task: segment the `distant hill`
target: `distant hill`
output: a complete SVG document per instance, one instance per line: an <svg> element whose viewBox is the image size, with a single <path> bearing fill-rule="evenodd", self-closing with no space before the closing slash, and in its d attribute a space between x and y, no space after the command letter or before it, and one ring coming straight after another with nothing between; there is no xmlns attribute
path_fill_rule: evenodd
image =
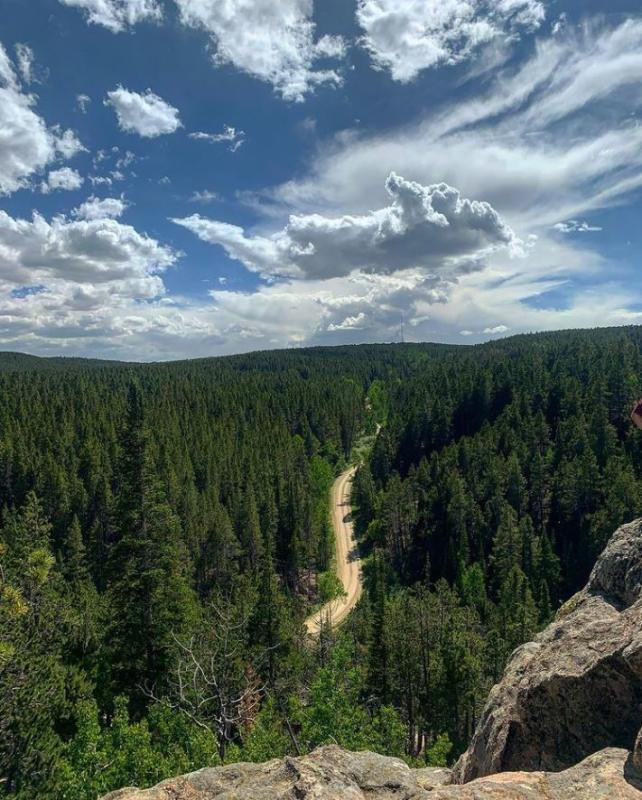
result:
<svg viewBox="0 0 642 800"><path fill-rule="evenodd" d="M122 362L106 360L68 357L41 357L18 352L0 351L0 372L52 370L94 367L98 368L120 366L127 366L126 362Z"/></svg>
<svg viewBox="0 0 642 800"><path fill-rule="evenodd" d="M440 356L468 351L509 351L527 346L539 348L548 347L554 342L567 344L584 339L589 334L594 341L602 341L619 333L642 346L642 326L631 325L590 329L570 329L516 334L476 344L459 343L451 344L430 342L374 343L260 350L239 354L158 361L142 362L57 356L45 357L9 351L0 352L0 372L48 370L56 369L121 367L134 368L165 367L202 367L211 364L223 365L236 371L280 372L334 360L343 364L352 357L386 358L395 359L399 357L422 360L427 356Z"/></svg>

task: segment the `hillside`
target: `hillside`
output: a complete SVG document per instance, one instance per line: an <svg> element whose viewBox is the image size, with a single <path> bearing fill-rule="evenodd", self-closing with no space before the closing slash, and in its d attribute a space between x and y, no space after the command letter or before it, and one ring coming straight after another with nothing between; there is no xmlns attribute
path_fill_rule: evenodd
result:
<svg viewBox="0 0 642 800"><path fill-rule="evenodd" d="M220 764L301 756L333 741L350 750L368 749L426 766L450 765L468 747L491 686L498 681L513 650L549 624L559 607L584 585L613 530L641 514L642 436L630 428L629 407L642 393L642 329L633 327L514 337L480 346L379 345L275 351L221 358L156 364L65 363L6 354L0 375L0 590L0 797L91 799L124 785L150 786L166 777ZM334 478L356 461L352 514L363 566L364 591L356 608L336 631L322 627L315 642L306 635L305 619L338 592L329 497Z"/></svg>

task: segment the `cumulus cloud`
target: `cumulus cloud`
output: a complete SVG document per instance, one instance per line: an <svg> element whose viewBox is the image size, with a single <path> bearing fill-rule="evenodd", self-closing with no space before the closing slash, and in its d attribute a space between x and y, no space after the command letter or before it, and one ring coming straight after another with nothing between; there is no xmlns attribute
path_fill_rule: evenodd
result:
<svg viewBox="0 0 642 800"><path fill-rule="evenodd" d="M34 109L36 98L22 90L18 74L4 47L0 43L0 129L3 133L0 137L0 195L5 195L29 186L31 177L60 157L69 159L83 148L74 133L68 130L64 131L55 126L49 127L45 121Z"/></svg>
<svg viewBox="0 0 642 800"><path fill-rule="evenodd" d="M336 69L317 67L317 61L343 57L345 45L340 37L324 36L315 42L315 25L312 20L313 0L225 0L175 0L184 24L206 31L210 37L216 64L231 64L242 71L271 84L285 100L300 101L317 86L324 83L339 85L342 79Z"/></svg>
<svg viewBox="0 0 642 800"><path fill-rule="evenodd" d="M77 170L67 167L59 168L48 173L47 180L42 182L41 187L41 192L45 194L58 190L70 191L79 189L84 184L84 179Z"/></svg>
<svg viewBox="0 0 642 800"><path fill-rule="evenodd" d="M499 40L501 44L523 32L536 30L545 18L544 3L535 0L358 0L357 21L364 32L361 42L369 52L376 68L389 70L394 80L405 82L412 80L424 69L443 64L454 64L469 58L478 46Z"/></svg>
<svg viewBox="0 0 642 800"><path fill-rule="evenodd" d="M117 116L119 126L124 132L134 133L146 138L153 138L161 135L173 133L182 126L178 110L169 104L149 89L144 93L132 92L120 86L107 94L107 99L105 103L113 108Z"/></svg>
<svg viewBox="0 0 642 800"><path fill-rule="evenodd" d="M194 140L199 140L214 144L221 143L227 143L228 148L231 152L235 152L241 147L245 140L245 135L244 131L235 129L233 126L226 125L221 133L210 133L199 131L189 133L188 137Z"/></svg>
<svg viewBox="0 0 642 800"><path fill-rule="evenodd" d="M247 236L241 228L195 215L172 221L191 230L201 239L224 247L229 256L243 262L248 269L265 274L291 275L308 278L326 278L349 274L355 270L388 273L412 267L418 267L439 272L468 270L473 256L477 259L499 247L519 248L520 244L513 232L492 207L486 202L462 198L458 190L445 184L425 186L391 173L385 183L392 204L360 216L325 217L319 214L291 216L286 228L269 237Z"/></svg>
<svg viewBox="0 0 642 800"><path fill-rule="evenodd" d="M127 207L127 204L123 198L99 198L95 196L91 196L77 208L73 212L73 216L80 219L89 220L93 220L109 218L117 219L123 214Z"/></svg>
<svg viewBox="0 0 642 800"><path fill-rule="evenodd" d="M505 333L510 329L505 325L502 324L484 328L483 333L488 334L495 335Z"/></svg>
<svg viewBox="0 0 642 800"><path fill-rule="evenodd" d="M557 231L564 234L573 233L598 232L603 230L602 227L590 225L587 221L573 220L568 220L568 221L556 223L553 228Z"/></svg>
<svg viewBox="0 0 642 800"><path fill-rule="evenodd" d="M81 9L90 23L100 25L115 33L120 32L144 20L160 20L162 16L162 7L156 0L58 0L64 5Z"/></svg>
<svg viewBox="0 0 642 800"><path fill-rule="evenodd" d="M131 227L108 217L70 219L62 215L56 216L49 221L36 212L30 220L10 217L5 211L0 211L0 272L4 284L48 286L52 280L62 280L89 287L105 284L127 284L127 291L134 291L138 297L152 297L164 291L157 274L174 263L177 257L173 251Z"/></svg>
<svg viewBox="0 0 642 800"><path fill-rule="evenodd" d="M216 319L212 301L197 304L185 299L168 297L163 280L163 272L175 263L180 254L113 217L120 212L119 201L109 198L100 201L91 198L70 216L58 215L49 220L37 213L30 219L15 218L0 210L0 341L6 347L48 354L65 352L113 358L153 359L211 353L225 341L218 328L232 323L229 318L223 323Z"/></svg>
<svg viewBox="0 0 642 800"><path fill-rule="evenodd" d="M69 159L81 152L87 152L87 148L84 147L74 132L70 130L61 131L58 125L52 129L55 135L54 144L57 153L65 159Z"/></svg>

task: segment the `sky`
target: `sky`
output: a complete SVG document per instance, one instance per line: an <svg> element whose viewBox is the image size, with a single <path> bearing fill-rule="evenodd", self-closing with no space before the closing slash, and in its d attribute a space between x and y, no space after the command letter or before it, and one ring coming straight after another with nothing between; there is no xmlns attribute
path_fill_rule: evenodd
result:
<svg viewBox="0 0 642 800"><path fill-rule="evenodd" d="M642 6L635 0L205 0L0 0L0 349L32 353L150 361L309 345L398 341L403 320L405 340L470 344L521 332L642 323Z"/></svg>

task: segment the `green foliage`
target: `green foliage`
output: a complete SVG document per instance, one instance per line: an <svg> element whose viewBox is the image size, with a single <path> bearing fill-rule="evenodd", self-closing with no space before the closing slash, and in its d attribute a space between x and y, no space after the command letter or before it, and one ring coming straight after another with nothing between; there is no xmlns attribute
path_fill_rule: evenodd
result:
<svg viewBox="0 0 642 800"><path fill-rule="evenodd" d="M454 746L445 732L437 736L432 744L426 749L425 762L428 766L435 767L443 767L448 766L450 754Z"/></svg>
<svg viewBox="0 0 642 800"><path fill-rule="evenodd" d="M282 757L290 752L292 744L285 732L283 720L272 697L267 699L247 733L243 737L242 746L231 747L227 755L227 762L241 761L262 762L270 759Z"/></svg>
<svg viewBox="0 0 642 800"><path fill-rule="evenodd" d="M139 786L151 785L167 777L205 766L214 766L219 763L214 738L194 725L189 725L183 717L159 706L153 706L146 720L132 722L129 716L127 699L121 696L115 699L113 716L108 724L101 725L96 701L89 700L80 704L76 711L76 735L66 746L55 768L55 783L60 800L92 800L115 787L130 785Z"/></svg>
<svg viewBox="0 0 642 800"><path fill-rule="evenodd" d="M367 394L366 405L368 412L368 419L372 424L373 429L377 425L384 425L386 421L389 410L389 399L388 390L384 381L377 379L370 384Z"/></svg>
<svg viewBox="0 0 642 800"><path fill-rule="evenodd" d="M298 710L302 741L308 750L320 745L335 743L349 750L372 749L392 755L402 755L406 731L397 712L389 706L380 707L373 711L365 707L360 701L365 686L363 670L355 666L347 645L341 643L330 654L329 663L319 669L311 686L309 702Z"/></svg>
<svg viewBox="0 0 642 800"><path fill-rule="evenodd" d="M325 603L345 595L345 590L341 581L334 571L329 571L318 574L318 584L319 596L322 603Z"/></svg>

